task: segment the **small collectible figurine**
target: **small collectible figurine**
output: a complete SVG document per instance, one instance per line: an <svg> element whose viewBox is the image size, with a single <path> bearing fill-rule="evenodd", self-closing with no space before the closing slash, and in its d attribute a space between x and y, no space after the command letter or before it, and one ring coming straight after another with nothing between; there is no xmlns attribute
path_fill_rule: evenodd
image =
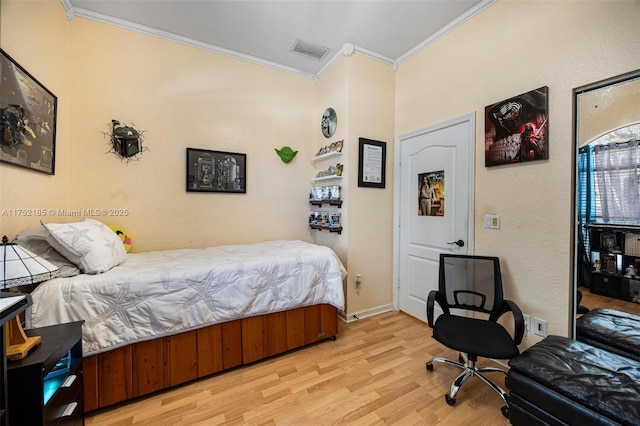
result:
<svg viewBox="0 0 640 426"><path fill-rule="evenodd" d="M595 272L601 272L601 264L599 259L597 260L596 260L593 266Z"/></svg>
<svg viewBox="0 0 640 426"><path fill-rule="evenodd" d="M636 269L633 265L629 264L626 269L625 271L625 275L623 275L627 278L633 278L636 274Z"/></svg>

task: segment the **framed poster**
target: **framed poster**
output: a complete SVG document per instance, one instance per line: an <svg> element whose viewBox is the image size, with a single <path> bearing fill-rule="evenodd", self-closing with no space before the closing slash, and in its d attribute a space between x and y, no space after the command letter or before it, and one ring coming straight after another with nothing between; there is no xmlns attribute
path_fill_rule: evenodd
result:
<svg viewBox="0 0 640 426"><path fill-rule="evenodd" d="M386 143L382 142L363 138L359 138L359 152L358 175L358 186L362 187L385 188Z"/></svg>
<svg viewBox="0 0 640 426"><path fill-rule="evenodd" d="M444 170L440 170L438 171L433 171L418 174L418 185L419 189L418 200L418 216L444 216Z"/></svg>
<svg viewBox="0 0 640 426"><path fill-rule="evenodd" d="M201 149L187 148L186 187L187 192L215 192L238 193L246 193L246 154L207 150Z"/></svg>
<svg viewBox="0 0 640 426"><path fill-rule="evenodd" d="M49 174L55 175L55 146L57 97L39 82L0 48L0 161L13 164Z"/></svg>
<svg viewBox="0 0 640 426"><path fill-rule="evenodd" d="M544 86L528 92L496 103L485 107L485 167L501 165L545 160L549 159L548 87Z"/></svg>

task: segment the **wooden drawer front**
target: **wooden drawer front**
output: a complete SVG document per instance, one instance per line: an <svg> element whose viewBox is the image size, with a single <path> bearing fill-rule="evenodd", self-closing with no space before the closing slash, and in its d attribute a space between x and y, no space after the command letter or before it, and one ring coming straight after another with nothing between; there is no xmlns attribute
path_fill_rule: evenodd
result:
<svg viewBox="0 0 640 426"><path fill-rule="evenodd" d="M139 396L144 395L164 388L163 359L163 347L161 339L154 339L149 341L139 342L133 345L132 357L133 361L132 367L133 381L133 396Z"/></svg>
<svg viewBox="0 0 640 426"><path fill-rule="evenodd" d="M288 347L287 339L288 340L287 316L286 312L279 312L277 313L269 314L264 316L263 327L263 333L264 356L266 357L285 352Z"/></svg>
<svg viewBox="0 0 640 426"><path fill-rule="evenodd" d="M98 403L99 407L103 407L132 398L133 397L132 384L132 346L130 345L99 354L98 355Z"/></svg>
<svg viewBox="0 0 640 426"><path fill-rule="evenodd" d="M322 334L321 319L321 305L314 305L305 308L304 321L304 328L305 344L312 343L322 339L325 336Z"/></svg>
<svg viewBox="0 0 640 426"><path fill-rule="evenodd" d="M293 349L304 345L305 341L305 312L304 308L298 308L286 312L287 318L287 349Z"/></svg>
<svg viewBox="0 0 640 426"><path fill-rule="evenodd" d="M223 362L223 369L228 369L242 364L242 320L234 320L234 321L223 323L221 325L222 330Z"/></svg>
<svg viewBox="0 0 640 426"><path fill-rule="evenodd" d="M196 331L188 331L165 338L164 357L166 363L165 370L165 382L167 386L172 386L196 379L197 377L197 348Z"/></svg>
<svg viewBox="0 0 640 426"><path fill-rule="evenodd" d="M263 333L263 317L259 316L242 319L242 360L243 364L247 364L263 358L264 356Z"/></svg>
<svg viewBox="0 0 640 426"><path fill-rule="evenodd" d="M321 338L326 338L338 335L338 321L337 310L334 306L327 304L323 304L321 307Z"/></svg>
<svg viewBox="0 0 640 426"><path fill-rule="evenodd" d="M68 375L54 395L44 408L43 418L44 424L56 425L60 420L66 420L76 418L79 414L81 417L84 410L82 395L82 362L78 362L74 368Z"/></svg>
<svg viewBox="0 0 640 426"><path fill-rule="evenodd" d="M222 328L220 324L217 324L203 328L197 330L198 369L198 377L203 377L223 370L222 341Z"/></svg>

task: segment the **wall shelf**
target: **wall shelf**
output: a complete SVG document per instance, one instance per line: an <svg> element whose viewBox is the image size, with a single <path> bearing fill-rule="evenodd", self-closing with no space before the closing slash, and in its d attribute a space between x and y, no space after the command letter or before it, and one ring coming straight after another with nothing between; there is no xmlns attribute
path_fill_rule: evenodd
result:
<svg viewBox="0 0 640 426"><path fill-rule="evenodd" d="M312 182L317 182L335 179L342 179L343 177L344 176L334 175L328 175L330 176L325 176L313 178Z"/></svg>
<svg viewBox="0 0 640 426"><path fill-rule="evenodd" d="M612 224L592 223L585 226L589 230L590 242L589 252L591 267L591 292L597 294L620 299L640 304L640 228L635 224L624 223L620 224Z"/></svg>
<svg viewBox="0 0 640 426"><path fill-rule="evenodd" d="M334 174L312 178L312 182L315 186L310 192L310 197L309 201L311 208L309 219L309 225L310 229L319 231L326 230L332 233L341 234L343 229L341 225L341 214L336 210L341 208L343 203L342 198L342 192L338 181L343 178L344 172L343 164L338 163L326 169L318 172L318 174L335 172ZM338 157L343 156L343 141L340 140L339 149L331 151L321 155L318 155L311 159L312 163L317 163L321 161ZM332 181L325 186L317 185L318 182ZM316 164L315 169L324 169L324 165ZM327 210L326 211L318 210L324 206ZM321 193L317 193L319 189L322 189Z"/></svg>
<svg viewBox="0 0 640 426"><path fill-rule="evenodd" d="M310 204L312 205L321 207L323 204L327 204L331 206L336 206L341 209L342 204L342 200L310 200Z"/></svg>
<svg viewBox="0 0 640 426"><path fill-rule="evenodd" d="M328 153L316 156L311 161L316 162L324 160L330 158L332 158L343 155L342 151L333 151Z"/></svg>
<svg viewBox="0 0 640 426"><path fill-rule="evenodd" d="M343 228L341 227L334 227L318 225L310 225L310 229L313 229L321 231L324 230L328 230L331 232L341 234Z"/></svg>

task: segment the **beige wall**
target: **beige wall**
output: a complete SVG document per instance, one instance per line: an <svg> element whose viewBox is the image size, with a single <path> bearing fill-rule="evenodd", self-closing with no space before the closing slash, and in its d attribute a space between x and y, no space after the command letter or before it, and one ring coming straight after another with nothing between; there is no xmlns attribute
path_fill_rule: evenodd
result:
<svg viewBox="0 0 640 426"><path fill-rule="evenodd" d="M46 209L55 204L65 204L71 201L70 171L68 160L70 151L68 122L69 118L69 105L67 93L68 81L67 67L62 66L68 59L68 44L67 25L62 5L58 2L10 2L3 0L0 4L0 37L2 49L28 71L43 85L58 97L57 141L56 148L56 172L55 176L33 171L4 163L0 167L0 210L4 210L6 214L0 215L0 235L7 235L11 240L20 230L38 223L41 217L25 216L29 211L15 213L15 209ZM24 23L23 15L28 17L28 24ZM33 28L38 28L41 32L34 32ZM46 34L46 37L38 36L34 34Z"/></svg>
<svg viewBox="0 0 640 426"><path fill-rule="evenodd" d="M548 321L548 333L569 335L570 292L572 276L572 173L574 149L572 139L572 88L640 68L640 33L636 24L640 21L640 2L542 2L500 1L401 65L396 76L396 135L404 134L470 112L476 112L475 254L500 255L507 297L516 301L525 313ZM506 98L540 87L549 86L550 160L520 165L484 168L484 107ZM501 214L501 230L491 230L483 228L484 213ZM530 344L539 338L530 333L524 344Z"/></svg>
<svg viewBox="0 0 640 426"><path fill-rule="evenodd" d="M316 132L316 151L329 143L344 139L345 143L343 156L329 159L316 164L317 169L321 170L339 161L344 164L345 175L340 182L344 203L341 209L343 228L342 235L331 234L325 231L314 233L313 238L316 243L332 247L338 254L349 271L349 277L344 284L347 303L345 315L347 320L352 320L355 313L358 317L369 315L391 307L392 302L393 228L393 159L394 145L393 135L394 127L394 72L391 67L360 55L356 54L340 59L318 82L317 107L316 117L320 117L325 108L332 107L336 111L338 123L334 137L325 139L320 132ZM384 189L358 188L358 154L360 137L387 142L386 185ZM361 285L356 289L355 278L359 273L362 277Z"/></svg>
<svg viewBox="0 0 640 426"><path fill-rule="evenodd" d="M71 23L71 53L74 63L71 96L73 100L71 134L85 135L84 148L71 153L71 163L80 165L73 175L78 193L77 201L87 206L130 207L131 213L125 221L135 237L134 246L137 251L157 249L251 242L272 239L309 239L307 212L309 181L299 176L310 176L311 139L316 125L312 100L316 90L313 81L206 52L86 20L74 19ZM185 188L185 151L187 147L243 153L247 153L247 194L186 193ZM125 164L113 155L105 155L106 142L100 131L106 131L111 118L134 123L145 132L147 150L139 160ZM298 151L297 157L288 164L283 163L274 150L285 145Z"/></svg>
<svg viewBox="0 0 640 426"><path fill-rule="evenodd" d="M395 74L392 68L388 66L359 55L354 55L347 58L348 67L349 131L350 150L347 165L349 169L348 194L349 217L347 222L349 237L348 251L349 255L349 278L347 283L348 319L354 314L365 316L383 309L391 309L393 281L393 236L394 140ZM386 142L386 160L385 189L358 187L359 137ZM355 288L355 278L359 273L362 277L360 288Z"/></svg>
<svg viewBox="0 0 640 426"><path fill-rule="evenodd" d="M2 30L4 49L16 52L16 59L44 82L58 74L63 77L59 85L50 87L59 98L59 126L62 116L71 117L57 136L57 167L55 177L40 175L25 169L2 167L2 209L42 206L48 210L127 209L127 217L95 217L103 222L123 225L133 234L133 252L248 242L272 239L302 239L333 247L349 270L352 263L363 276L363 286L357 293L353 286L346 288L349 314L392 304L392 225L394 73L391 67L357 55L342 59L317 82L78 17L68 22L60 1L32 2L2 0ZM345 205L342 210L345 232L341 235L308 230L308 192L318 167L326 168L331 163L312 164L311 159L321 146L344 138L346 154L338 160L345 163L347 174L342 182ZM185 147L247 153L247 195L185 193ZM388 142L387 187L383 190L357 188L357 153L359 136ZM124 162L110 152L106 134L112 118L144 130L144 143L147 148L138 161ZM59 38L55 51L46 51L52 62L42 69L29 63L51 45L38 46L43 34L15 24L24 16L43 16L39 25L53 40ZM79 220L56 213L43 218L0 217L0 228L12 238L25 228L38 225L40 219L56 223ZM333 138L325 139L320 132L320 116L329 105L338 111L338 128ZM299 152L291 163L283 164L273 149L288 145ZM9 183L24 180L33 182L29 191ZM51 182L54 193L47 196L41 182ZM25 39L32 48L20 50Z"/></svg>
<svg viewBox="0 0 640 426"><path fill-rule="evenodd" d="M34 2L6 1L2 3L3 47L14 54L25 67L45 82L52 80L51 90L58 95L61 128L58 134L56 175L52 177L40 175L28 170L2 167L2 208L15 208L40 204L52 209L129 209L126 217L99 217L103 222L124 225L133 235L133 251L251 242L272 239L310 239L307 223L309 181L314 130L319 129L319 115L314 114L316 87L313 81L141 34L79 18L67 21L60 1ZM187 193L185 179L186 147L247 153L247 194ZM125 162L110 152L104 132L108 132L112 118L131 124L144 131L146 151L135 161ZM19 220L3 218L1 230L12 237L24 228L38 224L38 218ZM283 163L274 151L286 144L300 152L290 164ZM42 12L41 32L30 31L31 26L19 26L26 15L32 20ZM72 221L77 217L46 216L46 221ZM36 45L45 33L44 46ZM58 37L61 42L51 46ZM49 185L56 189L50 194Z"/></svg>

